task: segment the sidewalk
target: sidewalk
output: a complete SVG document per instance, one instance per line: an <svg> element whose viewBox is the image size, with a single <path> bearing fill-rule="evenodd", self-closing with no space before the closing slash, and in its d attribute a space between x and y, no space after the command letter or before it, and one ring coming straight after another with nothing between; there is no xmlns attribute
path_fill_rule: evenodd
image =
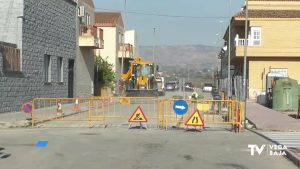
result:
<svg viewBox="0 0 300 169"><path fill-rule="evenodd" d="M11 112L9 113L0 113L0 128L11 128L20 127L24 127L29 125L29 121L25 119L30 118L31 118L30 114L26 115L25 113L19 112Z"/></svg>
<svg viewBox="0 0 300 169"><path fill-rule="evenodd" d="M271 141L276 144L287 144L281 140L286 141L290 141L286 134L290 135L294 135L300 132L300 119L295 119L287 115L277 111L268 108L261 105L257 103L251 102L247 102L246 109L246 116L249 121L255 125L258 130L254 130L250 129L252 131ZM292 161L296 166L300 167L300 147L293 146L288 148L286 157ZM275 131L271 134L278 136L273 138L269 135L268 135L266 131ZM297 140L295 144L298 144Z"/></svg>
<svg viewBox="0 0 300 169"><path fill-rule="evenodd" d="M300 119L295 119L287 115L277 111L268 108L261 105L257 103L251 102L247 102L246 111L246 115L248 120L255 124L256 128L268 131L300 131Z"/></svg>

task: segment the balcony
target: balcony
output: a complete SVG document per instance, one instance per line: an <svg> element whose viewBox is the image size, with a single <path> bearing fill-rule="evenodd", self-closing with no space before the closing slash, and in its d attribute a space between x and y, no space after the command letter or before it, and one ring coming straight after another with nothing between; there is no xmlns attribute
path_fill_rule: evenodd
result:
<svg viewBox="0 0 300 169"><path fill-rule="evenodd" d="M79 45L79 47L81 47L93 49L103 49L104 44L103 37L103 30L99 29L96 28L98 27L92 26L81 25L80 28ZM98 38L102 36L102 38ZM101 32L102 30L102 34Z"/></svg>
<svg viewBox="0 0 300 169"><path fill-rule="evenodd" d="M235 38L235 52L235 56L238 57L243 57L244 55L244 46L247 45L248 47L248 53L246 54L253 56L261 56L264 49L261 45L261 40L257 39L255 40L249 36L248 40L244 39Z"/></svg>
<svg viewBox="0 0 300 169"><path fill-rule="evenodd" d="M125 58L133 58L133 53L134 49L133 45L129 44L130 43L126 43L124 44L120 44L119 47L120 45L118 57L120 58L124 57Z"/></svg>

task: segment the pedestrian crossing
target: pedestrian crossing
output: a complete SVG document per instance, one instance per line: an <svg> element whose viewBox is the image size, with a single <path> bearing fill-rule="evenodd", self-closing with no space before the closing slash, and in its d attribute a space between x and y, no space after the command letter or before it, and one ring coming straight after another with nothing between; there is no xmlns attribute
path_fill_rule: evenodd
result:
<svg viewBox="0 0 300 169"><path fill-rule="evenodd" d="M260 134L262 134L267 137L271 140L279 144L284 145L289 148L300 148L300 132L263 132Z"/></svg>

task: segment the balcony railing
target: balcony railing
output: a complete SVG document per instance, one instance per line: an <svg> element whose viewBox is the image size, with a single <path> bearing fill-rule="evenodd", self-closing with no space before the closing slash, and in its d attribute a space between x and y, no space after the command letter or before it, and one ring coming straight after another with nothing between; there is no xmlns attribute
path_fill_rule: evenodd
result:
<svg viewBox="0 0 300 169"><path fill-rule="evenodd" d="M245 46L246 45L249 44L249 39L247 39L247 41L246 41L246 39L239 39L235 41L236 42L236 46ZM246 42L247 42L247 43Z"/></svg>
<svg viewBox="0 0 300 169"><path fill-rule="evenodd" d="M97 28L91 25L87 26L88 25L80 25L80 36L92 36L97 37Z"/></svg>
<svg viewBox="0 0 300 169"><path fill-rule="evenodd" d="M80 30L79 35L80 33L79 42L79 46L82 47L98 49L102 49L104 45L103 34L103 30L96 27L92 25L86 26L88 25L80 25Z"/></svg>
<svg viewBox="0 0 300 169"><path fill-rule="evenodd" d="M133 52L134 48L133 50L133 45L132 45L128 43L122 44L123 43L119 44L119 57L123 58L121 57L129 58L133 58Z"/></svg>
<svg viewBox="0 0 300 169"><path fill-rule="evenodd" d="M259 46L261 45L261 41L259 40L254 40L250 38L249 40L248 38L246 42L246 39L235 39L235 46L246 46L244 45L253 46Z"/></svg>

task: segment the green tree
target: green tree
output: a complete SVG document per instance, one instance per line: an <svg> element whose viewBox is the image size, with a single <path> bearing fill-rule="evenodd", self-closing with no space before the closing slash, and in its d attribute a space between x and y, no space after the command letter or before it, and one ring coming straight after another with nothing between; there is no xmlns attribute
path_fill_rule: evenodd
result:
<svg viewBox="0 0 300 169"><path fill-rule="evenodd" d="M107 58L109 57L106 57L106 59L104 59L100 56L96 56L95 63L95 72L97 75L97 79L99 83L100 81L101 86L106 87L112 87L115 78L115 74L113 70L113 65L109 63L108 64Z"/></svg>

